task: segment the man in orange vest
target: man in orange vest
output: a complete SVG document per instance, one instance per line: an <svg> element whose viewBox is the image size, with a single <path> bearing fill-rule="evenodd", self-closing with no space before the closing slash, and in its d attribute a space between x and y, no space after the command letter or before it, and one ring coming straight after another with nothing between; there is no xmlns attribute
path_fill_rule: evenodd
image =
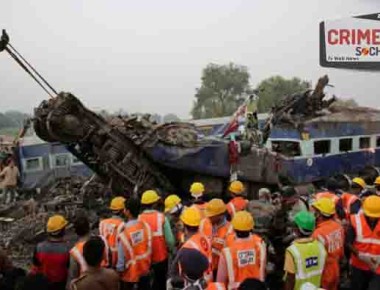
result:
<svg viewBox="0 0 380 290"><path fill-rule="evenodd" d="M244 187L243 183L237 180L232 182L231 183L229 187L229 191L232 196L232 199L228 202L227 206L227 210L230 218L231 220L236 213L237 212L246 209L248 202L245 198L242 197L242 196L244 192Z"/></svg>
<svg viewBox="0 0 380 290"><path fill-rule="evenodd" d="M109 209L112 211L112 217L102 220L99 224L99 233L103 238L103 240L107 243L107 247L109 250L109 261L110 267L115 268L117 261L117 251L118 253L117 244L117 237L122 230L123 222L124 208L125 198L120 196L119 196L112 199Z"/></svg>
<svg viewBox="0 0 380 290"><path fill-rule="evenodd" d="M204 273L209 267L209 262L207 258L200 252L196 249L184 248L179 255L178 259L181 270L182 268L181 276L183 279L183 286L177 287L185 290L224 290L226 289L223 283L217 283L209 282L204 279Z"/></svg>
<svg viewBox="0 0 380 290"><path fill-rule="evenodd" d="M362 198L362 194L366 192L367 185L364 179L359 177L356 177L352 179L351 186L351 193L355 195L359 198L361 199Z"/></svg>
<svg viewBox="0 0 380 290"><path fill-rule="evenodd" d="M212 266L214 273L214 277L216 274L216 272L219 261L219 257L223 248L224 248L227 236L233 231L229 221L227 221L226 216L226 206L221 199L213 199L207 203L206 210L206 216L208 217L202 220L200 226L200 232L206 236L211 241L212 249Z"/></svg>
<svg viewBox="0 0 380 290"><path fill-rule="evenodd" d="M204 277L206 281L212 281L212 270L211 266L212 260L212 255L211 246L210 242L206 236L199 232L199 227L201 220L201 216L198 210L193 207L185 208L182 213L180 218L184 226L185 232L185 241L184 243L178 252L173 262L170 275L171 278L178 276L181 272L179 265L179 257L184 249L193 249L198 251L206 257L209 261L209 267L204 273Z"/></svg>
<svg viewBox="0 0 380 290"><path fill-rule="evenodd" d="M190 190L192 200L190 202L190 206L194 206L200 210L202 219L204 217L205 217L204 211L205 213L206 204L207 204L204 198L205 187L204 187L203 183L199 182L195 182L191 185Z"/></svg>
<svg viewBox="0 0 380 290"><path fill-rule="evenodd" d="M352 270L351 283L351 290L372 290L379 289L380 281L380 197L375 195L365 198L363 202L362 211L355 215L351 215L351 223L348 229L347 236L347 244L351 251L351 258L350 262Z"/></svg>
<svg viewBox="0 0 380 290"><path fill-rule="evenodd" d="M153 288L157 290L166 289L166 282L168 267L168 250L173 254L175 250L175 240L168 220L165 215L157 210L160 198L156 191L152 190L148 190L143 193L141 199L143 210L138 219L147 223L152 231L152 266L154 274L154 279Z"/></svg>
<svg viewBox="0 0 380 290"><path fill-rule="evenodd" d="M138 220L138 216L140 209L140 202L138 199L131 197L125 203L125 214L127 221L123 226L123 231L119 234L118 245L118 260L116 268L120 275L122 282L122 290L134 289L137 284L137 289L150 289L150 282L149 273L151 265L152 251L152 233L148 224Z"/></svg>
<svg viewBox="0 0 380 290"><path fill-rule="evenodd" d="M78 237L78 240L75 245L70 251L70 264L67 282L68 286L70 285L73 280L79 277L83 273L87 270L87 265L83 256L83 247L84 245L90 237L90 225L87 217L83 215L76 216L74 223L74 230Z"/></svg>
<svg viewBox="0 0 380 290"><path fill-rule="evenodd" d="M266 264L267 256L267 251L265 242L258 236L251 233L254 227L254 221L252 215L246 211L241 211L236 213L232 221L232 225L235 233L235 237L231 243L230 241L223 250L219 261L217 278L216 281L226 284L228 289L238 289L241 283L245 280L251 278L257 279L263 282L265 281Z"/></svg>
<svg viewBox="0 0 380 290"><path fill-rule="evenodd" d="M327 290L338 290L340 273L339 262L344 257L344 230L341 224L334 219L335 213L335 203L329 198L323 197L316 200L312 205L315 211L316 221L316 228L313 233L312 237L320 241L325 247L327 254L324 270L322 276L321 287Z"/></svg>

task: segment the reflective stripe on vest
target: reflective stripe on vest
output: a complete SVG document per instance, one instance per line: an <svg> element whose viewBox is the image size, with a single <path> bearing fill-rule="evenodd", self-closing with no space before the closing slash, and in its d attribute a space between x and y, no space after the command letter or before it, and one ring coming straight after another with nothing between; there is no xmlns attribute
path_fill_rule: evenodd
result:
<svg viewBox="0 0 380 290"><path fill-rule="evenodd" d="M140 255L135 255L132 247L128 239L125 235L124 233L121 233L119 237L122 243L128 251L129 257L129 258L125 265L125 269L128 269L130 265L135 264L136 264L137 261L149 258L152 252L152 233L148 224L144 222L142 222L144 227L148 234L148 248L146 252ZM129 229L127 227L123 229L125 230Z"/></svg>
<svg viewBox="0 0 380 290"><path fill-rule="evenodd" d="M231 217L233 217L236 213L236 209L234 204L232 203L234 202L229 202L227 206L228 208L229 210L230 208L231 213Z"/></svg>
<svg viewBox="0 0 380 290"><path fill-rule="evenodd" d="M81 251L79 249L77 245L71 249L70 253L78 264L79 264L80 269L80 273L87 271L88 267L86 262ZM82 248L83 250L83 245ZM84 242L83 243L84 245Z"/></svg>
<svg viewBox="0 0 380 290"><path fill-rule="evenodd" d="M153 231L153 237L159 237L163 236L163 231L164 219L164 215L159 213L158 215L157 213L157 229L154 233Z"/></svg>
<svg viewBox="0 0 380 290"><path fill-rule="evenodd" d="M306 272L303 266L303 258L296 244L292 244L288 249L292 254L294 258L294 260L297 266L296 273L296 279L299 280L304 280L312 278L317 276L321 276L322 274L325 262L325 258L326 258L324 246L319 242L317 242L317 245L319 249L319 254L318 258L319 260L318 265L319 269L313 270L315 271Z"/></svg>
<svg viewBox="0 0 380 290"><path fill-rule="evenodd" d="M360 243L363 243L376 245L380 245L380 238L378 239L368 238L364 238L363 233L363 226L361 222L361 218L359 214L358 214L354 216L356 227L356 241Z"/></svg>

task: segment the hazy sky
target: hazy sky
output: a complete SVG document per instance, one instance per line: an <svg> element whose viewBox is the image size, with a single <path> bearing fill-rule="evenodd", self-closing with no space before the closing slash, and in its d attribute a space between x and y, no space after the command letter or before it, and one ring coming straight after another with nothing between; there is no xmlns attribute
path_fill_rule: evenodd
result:
<svg viewBox="0 0 380 290"><path fill-rule="evenodd" d="M185 118L189 117L195 90L200 84L201 70L210 62L221 64L232 62L248 66L251 76L253 86L265 78L277 74L287 77L297 76L315 82L320 75L327 73L335 87L332 92L339 96L353 97L362 105L380 107L379 88L380 72L362 72L320 68L319 63L319 22L323 20L370 13L380 12L380 0L154 0L16 0L2 0L0 7L0 28L7 28L12 43L58 90L71 91L92 109L123 110L130 112L156 112L160 114L173 113ZM34 82L4 51L0 56L0 111L15 109L29 112L48 96Z"/></svg>

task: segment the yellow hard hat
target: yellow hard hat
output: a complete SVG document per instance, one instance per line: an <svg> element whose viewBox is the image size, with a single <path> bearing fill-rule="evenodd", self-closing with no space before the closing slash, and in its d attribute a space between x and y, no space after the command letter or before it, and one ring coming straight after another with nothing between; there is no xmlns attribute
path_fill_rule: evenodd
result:
<svg viewBox="0 0 380 290"><path fill-rule="evenodd" d="M357 184L358 185L362 188L364 189L366 186L366 182L364 181L365 180L359 177L357 177L353 179L352 182L353 183Z"/></svg>
<svg viewBox="0 0 380 290"><path fill-rule="evenodd" d="M369 217L378 218L380 218L380 197L375 195L373 195L364 199L363 206L363 210L365 215Z"/></svg>
<svg viewBox="0 0 380 290"><path fill-rule="evenodd" d="M199 210L194 207L190 207L184 209L180 217L180 219L185 225L195 227L199 226L201 221L201 216Z"/></svg>
<svg viewBox="0 0 380 290"><path fill-rule="evenodd" d="M121 196L120 196L113 198L111 201L110 206L109 208L114 211L119 211L124 209L125 207L124 202L125 204L125 198Z"/></svg>
<svg viewBox="0 0 380 290"><path fill-rule="evenodd" d="M152 204L160 200L160 197L156 191L152 190L148 190L143 193L141 199L141 204L146 205Z"/></svg>
<svg viewBox="0 0 380 290"><path fill-rule="evenodd" d="M238 195L242 194L244 190L244 187L243 183L237 180L238 181L235 181L231 182L230 186L229 187L229 191L237 195Z"/></svg>
<svg viewBox="0 0 380 290"><path fill-rule="evenodd" d="M378 176L375 181L374 184L376 185L380 185L380 176Z"/></svg>
<svg viewBox="0 0 380 290"><path fill-rule="evenodd" d="M313 207L319 211L322 215L326 216L330 216L334 215L336 211L335 209L335 205L334 201L331 198L323 197L318 199L312 204Z"/></svg>
<svg viewBox="0 0 380 290"><path fill-rule="evenodd" d="M222 214L226 212L226 206L222 199L213 199L207 203L206 208L206 216L211 217L216 216Z"/></svg>
<svg viewBox="0 0 380 290"><path fill-rule="evenodd" d="M46 230L48 233L52 233L57 232L63 229L67 226L68 222L62 215L53 215L55 216L51 216L48 220Z"/></svg>
<svg viewBox="0 0 380 290"><path fill-rule="evenodd" d="M190 190L191 194L196 197L198 196L202 196L205 190L204 185L202 183L198 182L195 182L191 185Z"/></svg>
<svg viewBox="0 0 380 290"><path fill-rule="evenodd" d="M245 211L238 211L234 216L232 220L232 225L234 230L243 231L250 231L253 229L254 225L254 221L252 216L249 212Z"/></svg>
<svg viewBox="0 0 380 290"><path fill-rule="evenodd" d="M165 200L164 202L165 206L165 213L170 212L179 204L181 203L181 198L180 198L176 195L172 194L174 195L169 195Z"/></svg>

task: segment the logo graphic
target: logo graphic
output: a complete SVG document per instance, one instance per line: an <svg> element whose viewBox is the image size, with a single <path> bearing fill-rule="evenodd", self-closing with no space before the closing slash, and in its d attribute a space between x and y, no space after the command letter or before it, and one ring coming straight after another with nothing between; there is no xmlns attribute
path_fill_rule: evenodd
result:
<svg viewBox="0 0 380 290"><path fill-rule="evenodd" d="M327 67L357 69L380 70L380 13L372 14L334 20L328 20L320 23L320 66Z"/></svg>

